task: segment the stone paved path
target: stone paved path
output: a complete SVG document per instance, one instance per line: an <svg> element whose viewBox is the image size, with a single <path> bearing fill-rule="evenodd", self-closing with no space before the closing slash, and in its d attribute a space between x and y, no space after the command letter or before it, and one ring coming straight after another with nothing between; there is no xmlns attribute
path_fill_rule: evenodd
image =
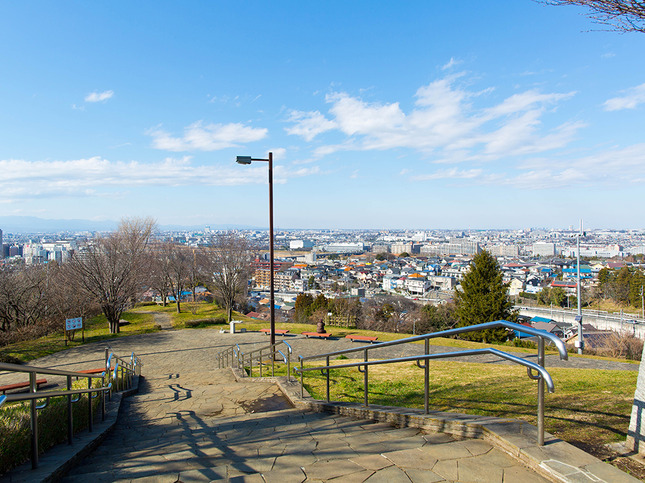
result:
<svg viewBox="0 0 645 483"><path fill-rule="evenodd" d="M128 399L116 429L95 452L65 478L64 482L92 482L136 480L162 482L183 482L220 480L258 482L299 482L303 481L384 482L484 481L489 482L536 482L545 481L499 450L480 440L455 441L447 435L427 435L414 428L398 429L385 424L362 421L321 413L307 413L290 407L273 383L237 383L228 369L216 371L147 376L139 393Z"/></svg>

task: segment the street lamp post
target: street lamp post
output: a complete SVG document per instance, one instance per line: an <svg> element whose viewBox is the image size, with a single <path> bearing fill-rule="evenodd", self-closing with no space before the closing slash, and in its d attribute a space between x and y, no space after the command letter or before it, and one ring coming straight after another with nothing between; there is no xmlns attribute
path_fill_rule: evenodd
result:
<svg viewBox="0 0 645 483"><path fill-rule="evenodd" d="M580 230L576 235L577 245L576 253L577 257L577 315L575 318L578 324L578 340L577 344L578 354L583 354L584 346L583 332L582 321L583 320L581 308L581 287L580 264L580 237L585 235L582 228L582 221L581 219Z"/></svg>
<svg viewBox="0 0 645 483"><path fill-rule="evenodd" d="M268 159L258 158L253 158L249 156L237 156L235 161L239 164L248 165L255 161L268 162L269 199L269 240L270 262L270 344L275 345L275 303L274 270L274 239L273 216L273 157L272 152L268 152Z"/></svg>

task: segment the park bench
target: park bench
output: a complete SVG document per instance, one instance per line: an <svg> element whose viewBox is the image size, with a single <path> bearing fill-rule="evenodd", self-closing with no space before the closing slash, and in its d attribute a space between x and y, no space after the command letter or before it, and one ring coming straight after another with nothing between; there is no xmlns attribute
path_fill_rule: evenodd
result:
<svg viewBox="0 0 645 483"><path fill-rule="evenodd" d="M274 333L278 335L283 335L283 336L290 332L288 331L290 330L282 329L276 329L275 328ZM269 329L264 328L259 330L262 332L268 335L270 334L271 330Z"/></svg>
<svg viewBox="0 0 645 483"><path fill-rule="evenodd" d="M105 368L99 368L95 369L90 369L77 371L77 372L87 374L99 374L105 371Z"/></svg>
<svg viewBox="0 0 645 483"><path fill-rule="evenodd" d="M373 343L377 341L379 337L373 336L369 336L354 334L350 334L348 335L344 336L352 341L368 342Z"/></svg>
<svg viewBox="0 0 645 483"><path fill-rule="evenodd" d="M6 394L6 391L18 389L24 389L30 387L30 383L28 382L16 383L0 386L0 390L4 394ZM36 385L38 389L40 385L47 383L47 380L45 378L36 380Z"/></svg>
<svg viewBox="0 0 645 483"><path fill-rule="evenodd" d="M307 332L302 332L302 335L305 335L307 338L312 337L327 339L333 335L331 333L327 333Z"/></svg>

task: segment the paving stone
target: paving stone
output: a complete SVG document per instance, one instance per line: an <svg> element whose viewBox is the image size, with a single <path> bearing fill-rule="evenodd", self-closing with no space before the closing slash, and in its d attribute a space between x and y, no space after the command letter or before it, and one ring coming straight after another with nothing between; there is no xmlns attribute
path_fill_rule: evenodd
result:
<svg viewBox="0 0 645 483"><path fill-rule="evenodd" d="M439 444L451 442L456 441L453 437L445 433L433 433L429 434L425 434L421 437L429 444Z"/></svg>
<svg viewBox="0 0 645 483"><path fill-rule="evenodd" d="M476 456L488 453L493 447L492 445L482 440L473 439L471 440L467 440L459 441L459 445L464 447L474 456Z"/></svg>
<svg viewBox="0 0 645 483"><path fill-rule="evenodd" d="M306 475L300 467L296 466L291 466L277 469L274 465L274 469L269 472L261 474L266 483L298 483L306 480Z"/></svg>
<svg viewBox="0 0 645 483"><path fill-rule="evenodd" d="M512 466L514 467L504 468L503 473L504 471L503 482L506 483L548 483L548 480L527 469L523 467L517 466ZM613 481L612 479L607 481Z"/></svg>
<svg viewBox="0 0 645 483"><path fill-rule="evenodd" d="M432 472L439 475L447 480L454 481L458 481L458 473L457 460L445 460L441 461L438 461L432 469Z"/></svg>
<svg viewBox="0 0 645 483"><path fill-rule="evenodd" d="M408 469L406 468L423 469L431 469L437 463L437 459L431 456L429 453L417 448L417 449L397 451L385 453L382 455L385 457L398 467Z"/></svg>
<svg viewBox="0 0 645 483"><path fill-rule="evenodd" d="M326 480L364 471L363 467L350 461L344 460L333 460L331 461L320 461L304 467L303 470L308 479L313 479Z"/></svg>
<svg viewBox="0 0 645 483"><path fill-rule="evenodd" d="M458 442L451 442L439 445L427 445L423 446L422 451L438 460L450 460L460 458L471 457L472 455L469 450Z"/></svg>
<svg viewBox="0 0 645 483"><path fill-rule="evenodd" d="M336 478L331 479L329 481L337 483L362 483L368 479L375 472L371 470L364 470L359 472L346 475Z"/></svg>
<svg viewBox="0 0 645 483"><path fill-rule="evenodd" d="M423 470L410 468L404 470L409 479L414 483L433 483L445 481L446 480L442 477L429 470Z"/></svg>
<svg viewBox="0 0 645 483"><path fill-rule="evenodd" d="M458 476L460 481L464 481L476 483L502 483L504 474L503 468L498 466L495 461L486 461L487 455L476 457L458 459Z"/></svg>
<svg viewBox="0 0 645 483"><path fill-rule="evenodd" d="M365 481L371 483L410 483L411 481L405 472L395 466L391 466L380 470L375 472Z"/></svg>
<svg viewBox="0 0 645 483"><path fill-rule="evenodd" d="M351 459L351 461L369 470L379 470L389 466L393 465L392 461L382 455L378 454L371 454L366 456L361 456Z"/></svg>

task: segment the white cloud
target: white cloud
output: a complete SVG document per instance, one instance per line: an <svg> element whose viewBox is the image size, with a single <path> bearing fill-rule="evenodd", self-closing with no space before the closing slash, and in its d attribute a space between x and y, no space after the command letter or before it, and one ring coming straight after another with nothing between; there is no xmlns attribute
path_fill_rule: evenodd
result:
<svg viewBox="0 0 645 483"><path fill-rule="evenodd" d="M483 173L483 169L477 169L461 170L456 168L439 170L431 174L421 175L415 175L410 178L414 180L421 181L443 179L471 179L480 177Z"/></svg>
<svg viewBox="0 0 645 483"><path fill-rule="evenodd" d="M184 128L184 136L176 137L159 128L148 130L147 134L153 137L153 148L171 151L211 151L240 146L245 143L257 141L266 137L268 132L267 128L253 128L239 123L219 124L210 124L204 125L202 121L198 121Z"/></svg>
<svg viewBox="0 0 645 483"><path fill-rule="evenodd" d="M461 61L451 57L451 58L447 63L443 65L441 69L443 70L447 70L461 63Z"/></svg>
<svg viewBox="0 0 645 483"><path fill-rule="evenodd" d="M645 103L645 83L624 91L625 95L608 99L604 104L605 110L610 111L614 111L626 109L634 109L639 105Z"/></svg>
<svg viewBox="0 0 645 483"><path fill-rule="evenodd" d="M295 110L290 120L295 124L287 132L300 135L310 142L318 134L333 130L344 135L346 139L334 144L314 147L314 156L318 158L340 151L362 150L360 151L406 148L439 157L445 162L460 162L468 159L491 160L513 155L542 152L566 145L583 125L582 123L565 123L548 130L543 129L543 118L553 112L559 103L571 98L576 93L543 93L534 89L515 94L490 107L475 107L475 102L483 104L493 89L471 91L457 85L466 74L458 73L435 81L419 88L415 94L414 106L406 113L399 102L369 102L343 92L326 95L326 102L330 105L327 115L318 111L303 113Z"/></svg>
<svg viewBox="0 0 645 483"><path fill-rule="evenodd" d="M336 124L333 122L326 119L319 111L304 112L295 110L290 112L289 122L294 122L295 126L285 129L288 134L297 135L302 136L305 140L309 142L317 135L335 128Z"/></svg>
<svg viewBox="0 0 645 483"><path fill-rule="evenodd" d="M113 97L114 93L111 89L103 92L93 92L89 94L84 98L85 102L89 102L92 103L105 101Z"/></svg>
<svg viewBox="0 0 645 483"><path fill-rule="evenodd" d="M398 103L382 105L374 104L370 105L358 99L351 97L344 93L338 93L327 96L327 102L332 104L330 111L335 117L340 130L349 135L360 134L370 134L374 132L392 131L401 128L404 120L405 116L401 110Z"/></svg>
<svg viewBox="0 0 645 483"><path fill-rule="evenodd" d="M178 158L166 158L160 161L151 163L111 161L97 156L89 158L75 160L55 161L0 160L0 171L7 174L0 179L0 202L7 200L68 196L99 196L107 190L112 194L128 186L191 186L204 185L231 186L255 183L266 183L266 166L256 165L242 168L234 165L224 167L194 164L190 156ZM292 178L308 176L319 173L319 168L315 166L295 169L279 165L276 170L276 181L283 183Z"/></svg>

